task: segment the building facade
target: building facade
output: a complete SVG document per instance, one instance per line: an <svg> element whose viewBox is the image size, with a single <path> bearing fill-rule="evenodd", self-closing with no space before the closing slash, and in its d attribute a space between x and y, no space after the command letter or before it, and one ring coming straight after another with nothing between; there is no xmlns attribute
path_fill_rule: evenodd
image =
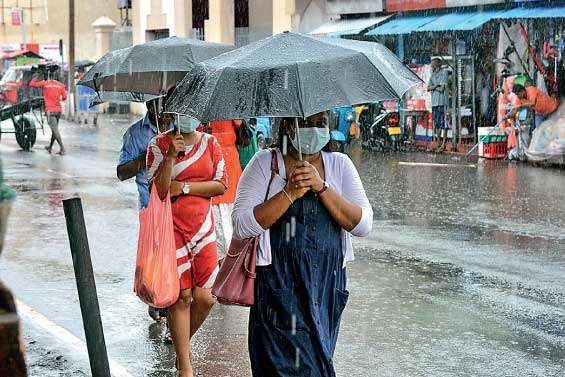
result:
<svg viewBox="0 0 565 377"><path fill-rule="evenodd" d="M338 15L328 11L332 6L337 9L345 3L358 3L350 0L138 0L133 2L132 14L134 43L142 43L154 39L173 35L196 38L208 41L232 44L239 46L257 41L266 37L285 31L308 32ZM379 4L378 8L382 11L382 1L363 0L359 3Z"/></svg>
<svg viewBox="0 0 565 377"><path fill-rule="evenodd" d="M39 53L51 59L59 58L58 40L63 39L65 52L68 45L69 25L69 0L2 0L0 4L0 46L5 51L19 49L21 43L35 44L39 45ZM86 59L96 59L95 29L92 25L98 18L106 16L120 26L120 12L117 6L116 0L99 0L93 1L75 0L75 56L77 60ZM20 8L23 12L23 25L14 25L13 12L14 8Z"/></svg>

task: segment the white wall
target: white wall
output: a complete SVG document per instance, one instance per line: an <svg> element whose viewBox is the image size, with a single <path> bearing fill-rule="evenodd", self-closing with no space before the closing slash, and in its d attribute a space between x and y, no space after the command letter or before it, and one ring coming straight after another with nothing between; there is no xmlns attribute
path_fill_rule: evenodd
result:
<svg viewBox="0 0 565 377"><path fill-rule="evenodd" d="M249 0L249 42L251 43L272 35L273 27L273 4L272 0Z"/></svg>
<svg viewBox="0 0 565 377"><path fill-rule="evenodd" d="M299 31L303 33L308 33L316 28L322 24L329 21L331 17L326 13L325 0L313 0L308 4L307 4L300 19Z"/></svg>

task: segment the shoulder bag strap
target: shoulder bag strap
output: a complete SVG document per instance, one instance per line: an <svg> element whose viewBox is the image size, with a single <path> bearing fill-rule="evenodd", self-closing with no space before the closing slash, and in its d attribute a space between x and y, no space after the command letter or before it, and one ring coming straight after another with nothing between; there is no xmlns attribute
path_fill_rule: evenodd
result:
<svg viewBox="0 0 565 377"><path fill-rule="evenodd" d="M278 161L278 157L276 149L272 148L274 149L270 149L272 158L271 159L271 176L269 182L267 191L264 200L265 203L268 200L270 192L271 185L275 175L279 173Z"/></svg>

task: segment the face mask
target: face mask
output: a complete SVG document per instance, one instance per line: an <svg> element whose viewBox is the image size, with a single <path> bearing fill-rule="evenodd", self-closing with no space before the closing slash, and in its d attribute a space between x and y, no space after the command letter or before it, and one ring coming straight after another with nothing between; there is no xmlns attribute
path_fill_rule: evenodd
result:
<svg viewBox="0 0 565 377"><path fill-rule="evenodd" d="M327 128L311 127L307 128L300 128L298 137L290 138L290 140L294 148L298 151L299 149L299 143L303 154L310 155L315 154L321 151L330 140L330 134Z"/></svg>
<svg viewBox="0 0 565 377"><path fill-rule="evenodd" d="M187 116L181 115L179 118L179 126L181 133L191 133L195 131L199 125L200 123L197 119Z"/></svg>

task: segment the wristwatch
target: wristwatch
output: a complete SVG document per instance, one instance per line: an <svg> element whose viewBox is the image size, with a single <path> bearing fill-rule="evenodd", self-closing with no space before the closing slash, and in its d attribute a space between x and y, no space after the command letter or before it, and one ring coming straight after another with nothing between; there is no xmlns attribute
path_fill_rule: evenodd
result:
<svg viewBox="0 0 565 377"><path fill-rule="evenodd" d="M185 195L188 195L190 192L190 187L188 183L186 181L183 185L182 189L182 193Z"/></svg>
<svg viewBox="0 0 565 377"><path fill-rule="evenodd" d="M325 192L329 187L329 183L328 185L327 181L324 181L324 183L322 189L314 193L318 196L319 196Z"/></svg>

